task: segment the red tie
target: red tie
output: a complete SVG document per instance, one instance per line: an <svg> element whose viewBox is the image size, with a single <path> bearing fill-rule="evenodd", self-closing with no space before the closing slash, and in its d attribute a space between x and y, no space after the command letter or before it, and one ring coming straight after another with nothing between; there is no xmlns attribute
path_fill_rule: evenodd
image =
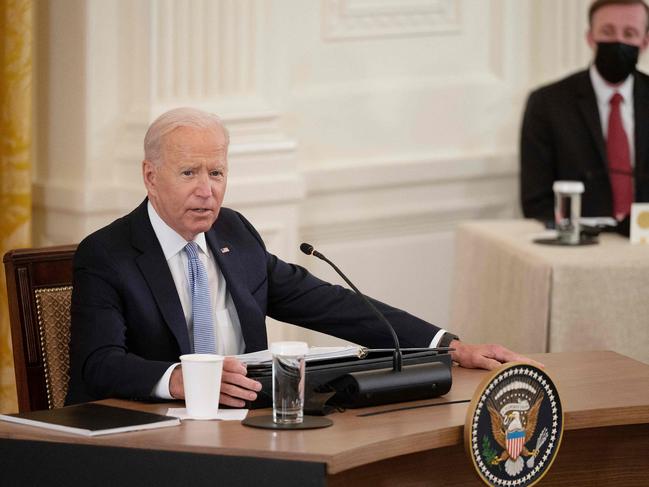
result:
<svg viewBox="0 0 649 487"><path fill-rule="evenodd" d="M609 165L609 172L613 198L613 214L616 219L621 220L630 214L631 203L633 202L633 180L630 159L630 152L628 139L622 121L620 109L620 104L623 100L622 94L616 93L611 97L610 104L611 107L608 126L607 153Z"/></svg>

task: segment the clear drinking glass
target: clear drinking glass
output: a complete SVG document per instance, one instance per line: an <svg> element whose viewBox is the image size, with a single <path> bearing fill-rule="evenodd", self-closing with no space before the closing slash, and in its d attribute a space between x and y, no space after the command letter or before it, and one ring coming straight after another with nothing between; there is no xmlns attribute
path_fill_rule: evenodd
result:
<svg viewBox="0 0 649 487"><path fill-rule="evenodd" d="M305 370L305 357L309 346L304 342L276 342L271 344L273 388L273 422L281 424L293 424L302 423L303 417Z"/></svg>
<svg viewBox="0 0 649 487"><path fill-rule="evenodd" d="M553 185L553 189L555 196L555 203L554 212L556 229L558 233L558 239L562 242L569 244L579 244L580 240L581 195L584 191L584 184L579 181L556 181Z"/></svg>

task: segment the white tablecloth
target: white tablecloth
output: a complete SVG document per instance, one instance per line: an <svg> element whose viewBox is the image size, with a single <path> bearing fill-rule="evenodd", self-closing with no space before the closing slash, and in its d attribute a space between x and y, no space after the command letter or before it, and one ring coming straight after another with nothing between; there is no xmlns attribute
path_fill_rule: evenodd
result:
<svg viewBox="0 0 649 487"><path fill-rule="evenodd" d="M544 352L611 349L649 363L649 245L631 245L628 239L615 234L601 234L599 245L575 247L543 246L531 241L544 230L538 222L528 220L498 221L467 222L459 227L456 236L455 272L451 309L451 330L467 341L500 343L521 352Z"/></svg>

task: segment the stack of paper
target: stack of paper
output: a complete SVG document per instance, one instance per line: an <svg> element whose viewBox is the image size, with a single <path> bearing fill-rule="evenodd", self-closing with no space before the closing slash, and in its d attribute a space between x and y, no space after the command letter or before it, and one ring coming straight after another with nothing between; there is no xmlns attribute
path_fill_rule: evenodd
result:
<svg viewBox="0 0 649 487"><path fill-rule="evenodd" d="M363 358L367 351L365 348L357 346L340 346L338 347L310 347L306 357L306 362L313 362L341 358L352 357ZM239 360L247 364L260 364L272 362L272 355L268 349L260 351L235 356Z"/></svg>

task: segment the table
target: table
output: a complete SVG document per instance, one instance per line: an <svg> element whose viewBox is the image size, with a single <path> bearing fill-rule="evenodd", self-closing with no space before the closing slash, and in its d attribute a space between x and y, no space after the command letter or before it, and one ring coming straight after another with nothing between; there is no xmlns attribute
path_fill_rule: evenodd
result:
<svg viewBox="0 0 649 487"><path fill-rule="evenodd" d="M535 244L531 240L542 232L543 226L534 220L473 221L459 226L456 235L455 268L451 307L450 329L467 341L500 343L520 352L536 352L610 349L649 363L649 245L631 245L628 239L613 233L600 234L598 246L562 247Z"/></svg>
<svg viewBox="0 0 649 487"><path fill-rule="evenodd" d="M248 428L237 422L185 421L177 427L92 438L88 438L21 425L0 422L0 478L3 485L162 485L338 486L478 485L477 477L463 449L462 436L468 403L449 403L468 399L487 372L453 367L454 387L445 398L377 407L332 414L333 426L323 430L277 432ZM649 474L649 366L612 352L583 352L537 355L556 382L562 398L566 429L559 455L542 485L645 485ZM111 400L109 404L159 412L165 411L170 404L148 404ZM250 414L269 414L264 409Z"/></svg>

